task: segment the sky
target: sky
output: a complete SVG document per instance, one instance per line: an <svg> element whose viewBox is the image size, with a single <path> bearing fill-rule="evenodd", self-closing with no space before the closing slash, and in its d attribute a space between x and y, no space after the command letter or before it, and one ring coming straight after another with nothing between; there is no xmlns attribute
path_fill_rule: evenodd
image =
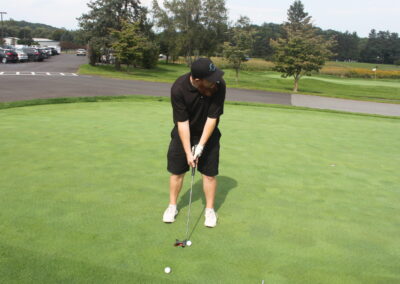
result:
<svg viewBox="0 0 400 284"><path fill-rule="evenodd" d="M400 0L328 0L302 0L305 10L312 18L313 24L325 30L330 29L342 32L348 31L355 32L361 37L367 37L371 29L400 33ZM88 0L14 0L12 1L0 0L0 3L7 3L7 5L0 5L0 11L8 13L2 17L6 20L11 18L15 20L24 20L30 22L47 24L59 28L63 27L70 30L79 28L76 18L89 11L87 6ZM264 22L282 24L287 18L287 10L295 0L226 0L226 6L228 10L230 21L236 21L241 15L249 17L252 23L260 25ZM142 0L141 4L150 7L152 0ZM163 0L157 1L161 4Z"/></svg>

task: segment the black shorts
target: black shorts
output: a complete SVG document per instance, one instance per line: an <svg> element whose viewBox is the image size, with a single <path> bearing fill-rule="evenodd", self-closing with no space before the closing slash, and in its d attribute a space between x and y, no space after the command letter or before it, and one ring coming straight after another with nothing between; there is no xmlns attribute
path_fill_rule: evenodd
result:
<svg viewBox="0 0 400 284"><path fill-rule="evenodd" d="M198 165L198 171L204 175L213 177L218 175L220 145L219 141L220 141L221 134L218 128L216 128L213 133L210 137L207 143L199 160ZM189 171L189 167L180 137L179 136L176 126L171 133L171 141L169 147L167 156L168 160L168 164L167 168L169 172L176 175L180 175L188 171ZM200 137L193 136L191 139L191 147L199 143Z"/></svg>

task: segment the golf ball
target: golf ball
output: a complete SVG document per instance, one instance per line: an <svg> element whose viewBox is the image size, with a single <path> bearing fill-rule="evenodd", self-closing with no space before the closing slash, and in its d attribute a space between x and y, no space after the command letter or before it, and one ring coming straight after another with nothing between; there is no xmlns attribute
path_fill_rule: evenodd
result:
<svg viewBox="0 0 400 284"><path fill-rule="evenodd" d="M187 246L191 246L192 244L192 243L189 239L186 243Z"/></svg>
<svg viewBox="0 0 400 284"><path fill-rule="evenodd" d="M166 267L164 270L165 273L169 274L171 272L171 268L170 267Z"/></svg>

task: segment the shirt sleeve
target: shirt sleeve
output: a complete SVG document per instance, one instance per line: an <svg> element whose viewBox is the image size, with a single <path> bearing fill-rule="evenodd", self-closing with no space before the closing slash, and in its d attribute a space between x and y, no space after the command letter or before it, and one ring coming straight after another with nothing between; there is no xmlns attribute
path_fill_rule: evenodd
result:
<svg viewBox="0 0 400 284"><path fill-rule="evenodd" d="M183 98L182 92L177 88L173 87L171 90L171 102L173 110L173 117L174 123L181 122L183 122L189 120L189 117L186 105Z"/></svg>
<svg viewBox="0 0 400 284"><path fill-rule="evenodd" d="M219 118L223 113L224 104L226 92L226 87L225 82L221 82L219 88L218 92L214 95L213 95L211 103L209 108L208 115L209 118Z"/></svg>

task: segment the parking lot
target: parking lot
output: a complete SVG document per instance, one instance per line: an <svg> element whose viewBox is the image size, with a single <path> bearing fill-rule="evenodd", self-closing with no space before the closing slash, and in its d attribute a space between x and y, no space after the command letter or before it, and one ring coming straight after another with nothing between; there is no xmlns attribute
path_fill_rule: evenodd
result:
<svg viewBox="0 0 400 284"><path fill-rule="evenodd" d="M57 73L76 73L80 65L87 62L87 58L82 56L77 56L73 54L60 54L62 55L52 56L42 62L32 62L14 63L0 64L0 72L4 72L4 74L9 74L13 72L21 72L28 73L32 72Z"/></svg>

